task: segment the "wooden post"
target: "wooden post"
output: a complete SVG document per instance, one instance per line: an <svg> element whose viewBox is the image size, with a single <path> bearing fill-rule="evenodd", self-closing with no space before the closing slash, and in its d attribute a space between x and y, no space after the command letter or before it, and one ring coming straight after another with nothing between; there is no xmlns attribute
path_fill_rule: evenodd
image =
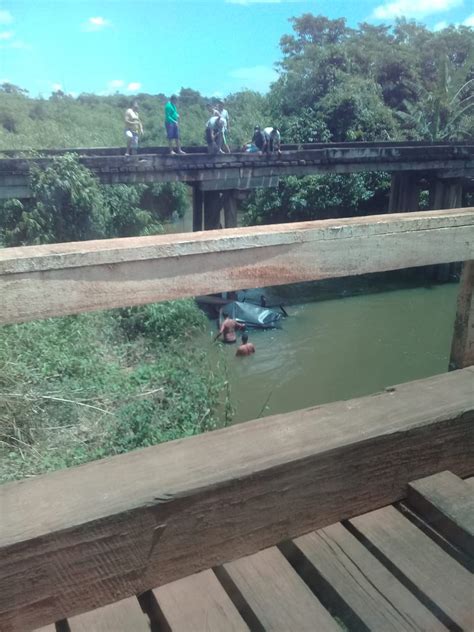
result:
<svg viewBox="0 0 474 632"><path fill-rule="evenodd" d="M220 218L220 214L222 207L222 202L221 193L218 191L203 191L204 205L204 230L213 230L221 228Z"/></svg>
<svg viewBox="0 0 474 632"><path fill-rule="evenodd" d="M237 227L237 191L232 189L231 189L224 192L223 193L224 212L225 224L225 228L233 228Z"/></svg>
<svg viewBox="0 0 474 632"><path fill-rule="evenodd" d="M430 209L435 210L441 210L455 208L460 208L462 205L462 180L458 179L444 179L438 178L433 184L430 191L430 200L431 204ZM447 282L452 274L454 275L457 270L456 264L451 263L434 266L432 275L435 281Z"/></svg>
<svg viewBox="0 0 474 632"><path fill-rule="evenodd" d="M418 177L414 174L402 172L392 174L389 204L389 213L405 212L410 211L417 211L419 208L419 190Z"/></svg>
<svg viewBox="0 0 474 632"><path fill-rule="evenodd" d="M193 186L193 192L192 196L193 200L193 232L199 231L203 231L203 194L198 183Z"/></svg>
<svg viewBox="0 0 474 632"><path fill-rule="evenodd" d="M460 282L460 286L458 295L457 310L452 343L449 369L452 370L464 368L474 364L474 303L472 299L474 280L474 260L464 261Z"/></svg>

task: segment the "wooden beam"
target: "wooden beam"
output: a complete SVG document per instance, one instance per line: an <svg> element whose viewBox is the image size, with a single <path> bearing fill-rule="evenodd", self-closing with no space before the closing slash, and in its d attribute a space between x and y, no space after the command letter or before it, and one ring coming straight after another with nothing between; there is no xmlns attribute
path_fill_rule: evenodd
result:
<svg viewBox="0 0 474 632"><path fill-rule="evenodd" d="M393 507L386 507L355 518L350 521L353 529L376 556L388 565L392 573L408 586L421 601L430 607L450 630L459 630L470 631L474 629L474 613L472 607L473 584L471 573L448 554L430 538Z"/></svg>
<svg viewBox="0 0 474 632"><path fill-rule="evenodd" d="M92 609L257 551L287 539L402 499L409 482L447 468L463 478L474 474L473 444L468 440L474 423L473 367L394 387L383 393L258 420L61 471L33 479L0 486L1 527L0 536L0 628L6 632L30 629Z"/></svg>
<svg viewBox="0 0 474 632"><path fill-rule="evenodd" d="M451 349L450 364L450 369L453 370L470 366L474 364L474 303L473 299L474 277L474 260L464 261L460 282L457 304L457 310Z"/></svg>
<svg viewBox="0 0 474 632"><path fill-rule="evenodd" d="M467 482L456 476L451 472L441 472L429 477L410 483L408 489L408 502L415 510L420 515L450 542L459 547L474 559L474 499L471 487Z"/></svg>
<svg viewBox="0 0 474 632"><path fill-rule="evenodd" d="M474 208L445 211L434 211L252 227L194 233L0 249L0 294L2 298L0 324L145 303L239 289L337 277L463 260L474 258Z"/></svg>

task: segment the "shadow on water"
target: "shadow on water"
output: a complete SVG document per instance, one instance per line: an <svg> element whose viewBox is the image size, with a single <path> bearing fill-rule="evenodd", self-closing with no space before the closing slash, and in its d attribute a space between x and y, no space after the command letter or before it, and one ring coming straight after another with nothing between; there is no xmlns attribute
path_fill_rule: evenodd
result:
<svg viewBox="0 0 474 632"><path fill-rule="evenodd" d="M265 293L272 303L284 302L291 317L284 320L281 329L249 332L250 339L258 350L253 357L235 358L235 347L210 342L216 331L216 322L210 320L208 330L198 342L208 349L211 362L226 361L236 422L372 393L391 385L430 376L447 370L456 307L457 283L410 288L368 294L354 295L354 288L346 289L352 295L334 300L315 300L314 291L310 287L274 288ZM312 302L293 302L297 295L305 300L312 298ZM254 290L254 297L260 296L261 290ZM317 298L322 299L320 283Z"/></svg>

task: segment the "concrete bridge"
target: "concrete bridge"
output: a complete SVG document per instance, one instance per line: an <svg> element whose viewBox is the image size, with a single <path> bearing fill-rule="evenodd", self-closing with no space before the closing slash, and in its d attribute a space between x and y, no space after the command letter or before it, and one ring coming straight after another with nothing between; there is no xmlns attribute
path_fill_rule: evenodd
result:
<svg viewBox="0 0 474 632"><path fill-rule="evenodd" d="M193 187L193 230L218 228L221 224L227 228L236 226L237 203L243 192L253 188L277 186L280 177L291 175L300 176L324 173L351 173L369 171L384 171L392 174L392 183L389 212L417 210L421 183L430 190L431 209L461 207L463 189L474 187L474 142L440 143L391 141L387 142L282 145L282 155L263 156L256 154L236 153L214 156L208 155L204 147L186 148L187 155L171 156L165 147L143 147L135 157L124 157L122 148L45 150L39 152L42 157L35 157L29 152L11 151L2 153L0 160L0 198L19 197L30 197L29 178L31 164L46 168L53 157L68 152L78 153L82 164L88 168L105 184L167 182L185 182ZM221 221L222 208L225 213Z"/></svg>

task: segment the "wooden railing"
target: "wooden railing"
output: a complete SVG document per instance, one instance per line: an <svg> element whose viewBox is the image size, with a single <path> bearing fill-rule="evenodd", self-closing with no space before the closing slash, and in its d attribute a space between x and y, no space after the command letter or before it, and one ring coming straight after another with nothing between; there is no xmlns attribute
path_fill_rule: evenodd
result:
<svg viewBox="0 0 474 632"><path fill-rule="evenodd" d="M404 498L409 481L446 469L462 476L474 475L473 445L469 438L474 420L473 367L389 389L384 393L254 421L0 487L0 630L27 630L103 605L329 524ZM0 291L3 323L160 300L209 292L473 259L474 209L456 210L309 223L205 233L19 248L0 251ZM456 333L464 350L472 347L472 263L465 268Z"/></svg>

